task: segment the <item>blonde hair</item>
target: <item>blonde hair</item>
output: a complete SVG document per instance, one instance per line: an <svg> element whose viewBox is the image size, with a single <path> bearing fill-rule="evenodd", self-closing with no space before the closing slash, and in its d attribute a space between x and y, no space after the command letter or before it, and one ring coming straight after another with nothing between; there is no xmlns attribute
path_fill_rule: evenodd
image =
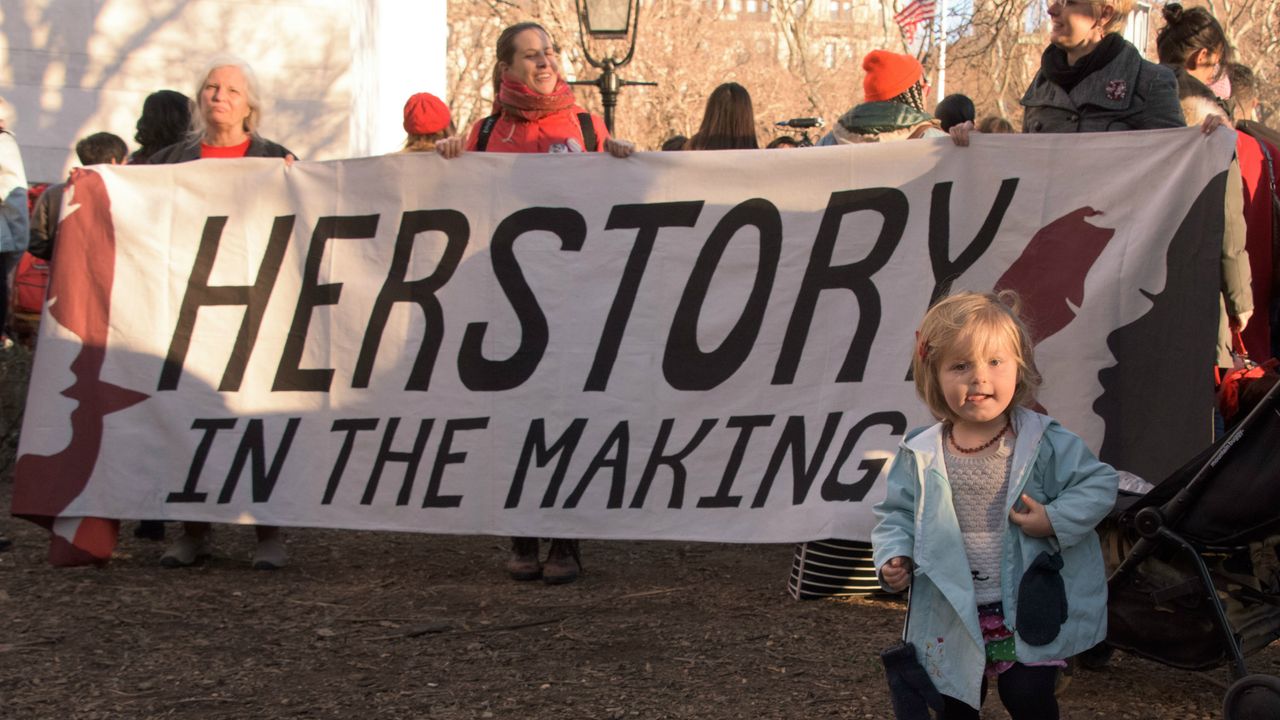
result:
<svg viewBox="0 0 1280 720"><path fill-rule="evenodd" d="M207 129L202 102L203 89L209 77L215 70L225 67L235 67L240 71L245 81L244 93L249 112L243 123L243 130L250 135L256 135L261 121L262 110L258 82L255 73L245 61L230 55L222 55L214 58L205 66L196 86L194 97L195 110L191 115L191 126L190 135L194 138L203 138Z"/></svg>
<svg viewBox="0 0 1280 720"><path fill-rule="evenodd" d="M1080 0L1095 6L1112 8L1114 13L1111 20L1104 29L1104 34L1122 34L1126 26L1128 19L1136 0ZM1065 0L1060 1L1065 3Z"/></svg>
<svg viewBox="0 0 1280 720"><path fill-rule="evenodd" d="M928 310L917 333L917 339L912 360L912 370L917 392L935 417L940 420L954 422L957 418L947 403L938 379L939 366L949 352L975 347L985 349L994 342L1005 341L1014 353L1018 368L1018 377L1010 407L1033 404L1042 379L1034 360L1034 353L1029 331L1019 315L1020 299L1011 289L995 293L961 293L942 299Z"/></svg>
<svg viewBox="0 0 1280 720"><path fill-rule="evenodd" d="M420 134L408 133L401 152L429 152L435 150L436 143L455 134L455 126L451 120L449 125L444 129L435 133L427 134Z"/></svg>
<svg viewBox="0 0 1280 720"><path fill-rule="evenodd" d="M1122 34L1126 26L1128 18L1135 4L1135 0L1105 0L1097 4L1112 7L1114 14L1112 19L1106 28L1106 33L1111 34Z"/></svg>
<svg viewBox="0 0 1280 720"><path fill-rule="evenodd" d="M427 152L434 151L438 141L445 138L444 133L435 133L428 135L422 135L412 134L408 135L402 148L401 152Z"/></svg>

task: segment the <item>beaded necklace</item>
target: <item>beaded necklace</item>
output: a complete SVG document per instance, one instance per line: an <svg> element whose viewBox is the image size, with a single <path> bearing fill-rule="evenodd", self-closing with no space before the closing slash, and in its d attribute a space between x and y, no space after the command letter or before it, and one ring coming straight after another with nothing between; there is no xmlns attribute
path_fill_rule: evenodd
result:
<svg viewBox="0 0 1280 720"><path fill-rule="evenodd" d="M946 436L952 447L959 452L963 454L975 454L987 449L993 445L1003 437L1010 428L1010 422L1006 417L1006 423L996 435L986 442L976 447L968 448L959 445L956 441L953 434L953 426L950 422L946 426Z"/></svg>

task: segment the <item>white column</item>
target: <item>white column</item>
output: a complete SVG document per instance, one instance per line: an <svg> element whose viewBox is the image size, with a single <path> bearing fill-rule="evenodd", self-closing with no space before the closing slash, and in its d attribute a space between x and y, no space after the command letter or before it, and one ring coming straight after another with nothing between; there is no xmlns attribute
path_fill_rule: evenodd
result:
<svg viewBox="0 0 1280 720"><path fill-rule="evenodd" d="M946 0L937 0L937 18L940 38L939 43L939 61L936 94L936 100L940 100L946 96L945 82L946 78L946 59L947 37L945 24L946 16Z"/></svg>
<svg viewBox="0 0 1280 720"><path fill-rule="evenodd" d="M446 100L447 32L447 0L351 0L352 109L349 127L350 153L353 157L383 154L398 149L404 141L403 106L409 96L417 92L431 92Z"/></svg>

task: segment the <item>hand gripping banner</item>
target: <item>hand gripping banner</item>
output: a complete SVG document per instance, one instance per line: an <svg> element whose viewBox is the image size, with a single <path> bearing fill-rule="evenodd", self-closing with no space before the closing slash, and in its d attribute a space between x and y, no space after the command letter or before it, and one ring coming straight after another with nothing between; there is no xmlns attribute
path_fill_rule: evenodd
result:
<svg viewBox="0 0 1280 720"><path fill-rule="evenodd" d="M469 154L452 162L424 153L295 165L251 159L79 170L68 188L21 440L12 512L53 528L55 562L109 558L118 517L450 533L759 542L868 537L892 452L907 429L930 422L908 375L914 330L931 299L955 290L1016 289L1027 305L1045 383L1039 404L1120 468L1157 480L1208 442L1223 210L1233 134L1175 131L1061 136L979 136L969 149L934 140L776 152L642 153L635 156Z"/></svg>

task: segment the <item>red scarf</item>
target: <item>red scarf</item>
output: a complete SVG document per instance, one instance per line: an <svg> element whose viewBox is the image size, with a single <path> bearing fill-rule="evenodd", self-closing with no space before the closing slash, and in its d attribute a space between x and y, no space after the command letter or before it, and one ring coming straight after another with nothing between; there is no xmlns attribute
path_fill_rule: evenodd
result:
<svg viewBox="0 0 1280 720"><path fill-rule="evenodd" d="M504 77L495 103L496 109L501 109L504 114L527 121L534 121L572 107L575 101L571 88L563 78L559 78L554 90L549 94L545 95L535 92L523 83Z"/></svg>

